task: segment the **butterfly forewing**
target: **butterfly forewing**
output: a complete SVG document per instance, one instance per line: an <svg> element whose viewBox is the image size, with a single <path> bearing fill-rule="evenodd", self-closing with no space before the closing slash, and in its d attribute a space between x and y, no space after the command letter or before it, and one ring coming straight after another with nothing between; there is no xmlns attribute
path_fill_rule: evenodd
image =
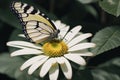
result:
<svg viewBox="0 0 120 80"><path fill-rule="evenodd" d="M19 2L13 2L11 8L12 6L12 10L16 13L20 20L23 26L23 30L26 37L31 41L36 43L40 43L40 42L48 40L51 36L51 34L53 38L57 36L53 36L54 34L56 35L58 34L57 30L55 26L52 22L45 14L40 11L35 9L33 6L29 6L28 4Z"/></svg>

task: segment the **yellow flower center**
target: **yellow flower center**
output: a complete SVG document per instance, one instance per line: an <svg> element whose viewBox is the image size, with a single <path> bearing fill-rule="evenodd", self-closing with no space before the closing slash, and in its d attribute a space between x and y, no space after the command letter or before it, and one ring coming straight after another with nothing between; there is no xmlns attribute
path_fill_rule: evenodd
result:
<svg viewBox="0 0 120 80"><path fill-rule="evenodd" d="M68 49L67 45L62 41L58 40L53 40L49 42L48 42L43 45L43 50L44 54L49 56L52 57L57 57L62 56L67 53Z"/></svg>

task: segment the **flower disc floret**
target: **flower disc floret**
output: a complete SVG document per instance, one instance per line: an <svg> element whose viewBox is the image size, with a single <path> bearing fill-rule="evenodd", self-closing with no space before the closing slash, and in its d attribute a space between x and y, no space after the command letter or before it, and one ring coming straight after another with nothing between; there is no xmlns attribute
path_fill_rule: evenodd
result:
<svg viewBox="0 0 120 80"><path fill-rule="evenodd" d="M49 42L48 42L43 45L43 50L44 54L49 56L52 57L57 57L62 56L68 52L68 48L66 44L65 43L65 42L58 40L53 40Z"/></svg>

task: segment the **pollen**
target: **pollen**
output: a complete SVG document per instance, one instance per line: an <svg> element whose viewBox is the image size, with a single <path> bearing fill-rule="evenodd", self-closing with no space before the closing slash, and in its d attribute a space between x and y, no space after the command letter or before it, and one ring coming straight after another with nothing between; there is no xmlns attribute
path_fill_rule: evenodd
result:
<svg viewBox="0 0 120 80"><path fill-rule="evenodd" d="M68 48L66 44L65 43L65 42L58 40L53 40L49 42L46 42L43 46L43 51L45 55L52 57L56 57L63 56L65 54L67 54L68 50Z"/></svg>

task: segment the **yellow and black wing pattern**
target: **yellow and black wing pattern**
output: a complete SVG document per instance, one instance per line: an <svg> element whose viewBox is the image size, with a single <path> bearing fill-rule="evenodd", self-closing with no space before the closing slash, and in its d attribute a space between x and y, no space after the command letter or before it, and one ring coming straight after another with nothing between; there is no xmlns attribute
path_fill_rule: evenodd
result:
<svg viewBox="0 0 120 80"><path fill-rule="evenodd" d="M18 2L13 2L11 6L13 12L15 12L20 20L22 25L23 25L23 30L26 37L28 39L32 42L36 43L40 43L44 41L49 40L56 38L57 38L59 31L60 30L56 29L55 25L53 23L45 14L40 11L36 9L32 6L27 5L29 4Z"/></svg>

